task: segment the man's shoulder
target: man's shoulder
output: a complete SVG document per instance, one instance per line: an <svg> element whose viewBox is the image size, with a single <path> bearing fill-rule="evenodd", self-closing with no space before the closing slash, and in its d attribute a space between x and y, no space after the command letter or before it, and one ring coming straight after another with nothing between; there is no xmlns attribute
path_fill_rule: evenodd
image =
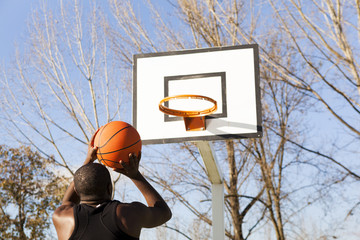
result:
<svg viewBox="0 0 360 240"><path fill-rule="evenodd" d="M72 203L63 203L62 205L55 209L53 216L53 220L54 218L69 217L73 217L73 207L76 205Z"/></svg>
<svg viewBox="0 0 360 240"><path fill-rule="evenodd" d="M141 211L145 210L143 209L148 207L147 206L140 202L133 201L135 202L133 202L128 203L118 202L117 207L117 211L126 211L128 210L132 212L135 211L139 210Z"/></svg>
<svg viewBox="0 0 360 240"><path fill-rule="evenodd" d="M71 235L74 229L75 225L75 220L73 210L73 206L75 206L75 204L68 204L64 203L56 209L53 214L52 219L59 238L60 239L68 239Z"/></svg>
<svg viewBox="0 0 360 240"><path fill-rule="evenodd" d="M123 203L125 202L118 202L117 206L116 207L116 216L118 220L117 223L118 226L122 231L130 236L134 237L138 237L140 234L141 229L143 225L141 222L141 218L142 219L145 205L139 202Z"/></svg>

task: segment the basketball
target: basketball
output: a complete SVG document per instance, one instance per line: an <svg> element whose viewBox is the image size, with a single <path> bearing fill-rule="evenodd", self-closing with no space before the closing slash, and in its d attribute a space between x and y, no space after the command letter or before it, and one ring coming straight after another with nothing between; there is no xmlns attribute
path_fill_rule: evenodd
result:
<svg viewBox="0 0 360 240"><path fill-rule="evenodd" d="M142 144L140 136L136 129L128 123L121 121L113 121L101 127L96 134L94 142L94 146L98 147L97 155L99 162L109 167L114 168L123 168L119 162L122 160L125 162L129 162L129 154L134 152L138 157L141 151Z"/></svg>

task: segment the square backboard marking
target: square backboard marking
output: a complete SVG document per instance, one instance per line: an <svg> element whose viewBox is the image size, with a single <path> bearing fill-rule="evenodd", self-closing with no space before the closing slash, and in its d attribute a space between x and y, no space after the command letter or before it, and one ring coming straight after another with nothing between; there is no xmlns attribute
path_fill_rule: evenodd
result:
<svg viewBox="0 0 360 240"><path fill-rule="evenodd" d="M144 145L149 144L174 143L189 141L209 141L245 138L257 138L262 136L262 122L260 96L259 57L258 44L198 49L166 52L139 54L134 55L133 78L133 125L139 131ZM221 96L218 105L221 110L215 114L226 112L226 116L222 117L207 118L207 127L205 131L198 131L186 132L184 121L165 120L164 113L159 111L158 104L165 96L165 79L168 79L168 86L169 96L177 92L178 87L189 82L197 83L205 80L212 84L206 91L207 85L200 90L206 90L202 95L211 94L211 87L221 85L221 76L216 73L224 73L225 85L224 92L214 94ZM205 74L216 74L212 77ZM182 75L184 79L176 78ZM169 105L171 107L174 102Z"/></svg>
<svg viewBox="0 0 360 240"><path fill-rule="evenodd" d="M213 118L218 118L227 117L226 91L226 72L215 72L213 73L205 73L185 75L173 76L164 76L164 98L170 96L185 94L204 95L212 98L217 101L218 110L214 113L210 115L206 116L206 119ZM207 89L210 89L209 86L203 83L209 83L208 78L218 78L217 85L213 86L212 90L215 90L219 93L215 94L208 94ZM164 114L164 122L173 121L183 121L183 118ZM175 86L171 87L171 85L176 81L185 81L189 83L186 85L187 89L177 89L178 85L174 84ZM169 102L165 102L163 106L169 107ZM171 89L175 89L172 92ZM202 110L201 108L197 110Z"/></svg>

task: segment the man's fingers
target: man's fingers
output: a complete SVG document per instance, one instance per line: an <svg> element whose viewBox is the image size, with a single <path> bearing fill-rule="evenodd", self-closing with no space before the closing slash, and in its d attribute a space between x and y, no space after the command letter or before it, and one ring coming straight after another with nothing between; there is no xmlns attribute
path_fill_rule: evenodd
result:
<svg viewBox="0 0 360 240"><path fill-rule="evenodd" d="M123 168L123 169L127 170L128 166L129 165L122 160L120 160L120 164Z"/></svg>
<svg viewBox="0 0 360 240"><path fill-rule="evenodd" d="M97 130L92 136L90 142L90 146L92 146L93 148L94 144L94 141L96 136L100 129L101 128L97 129Z"/></svg>
<svg viewBox="0 0 360 240"><path fill-rule="evenodd" d="M129 156L130 164L138 164L140 160L141 156L141 152L140 151L138 156L134 153L130 153Z"/></svg>

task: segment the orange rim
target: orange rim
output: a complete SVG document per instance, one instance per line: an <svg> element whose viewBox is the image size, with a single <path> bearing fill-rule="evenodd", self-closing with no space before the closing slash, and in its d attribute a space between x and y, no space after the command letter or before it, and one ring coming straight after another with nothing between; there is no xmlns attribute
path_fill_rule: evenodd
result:
<svg viewBox="0 0 360 240"><path fill-rule="evenodd" d="M171 115L183 117L196 117L208 115L216 111L217 109L217 102L213 99L209 97L198 95L178 95L174 96L166 97L160 101L159 106L159 110L166 114ZM163 103L171 100L175 100L176 99L198 99L208 101L213 103L214 105L210 108L202 110L196 111L185 111L173 109L164 106Z"/></svg>

